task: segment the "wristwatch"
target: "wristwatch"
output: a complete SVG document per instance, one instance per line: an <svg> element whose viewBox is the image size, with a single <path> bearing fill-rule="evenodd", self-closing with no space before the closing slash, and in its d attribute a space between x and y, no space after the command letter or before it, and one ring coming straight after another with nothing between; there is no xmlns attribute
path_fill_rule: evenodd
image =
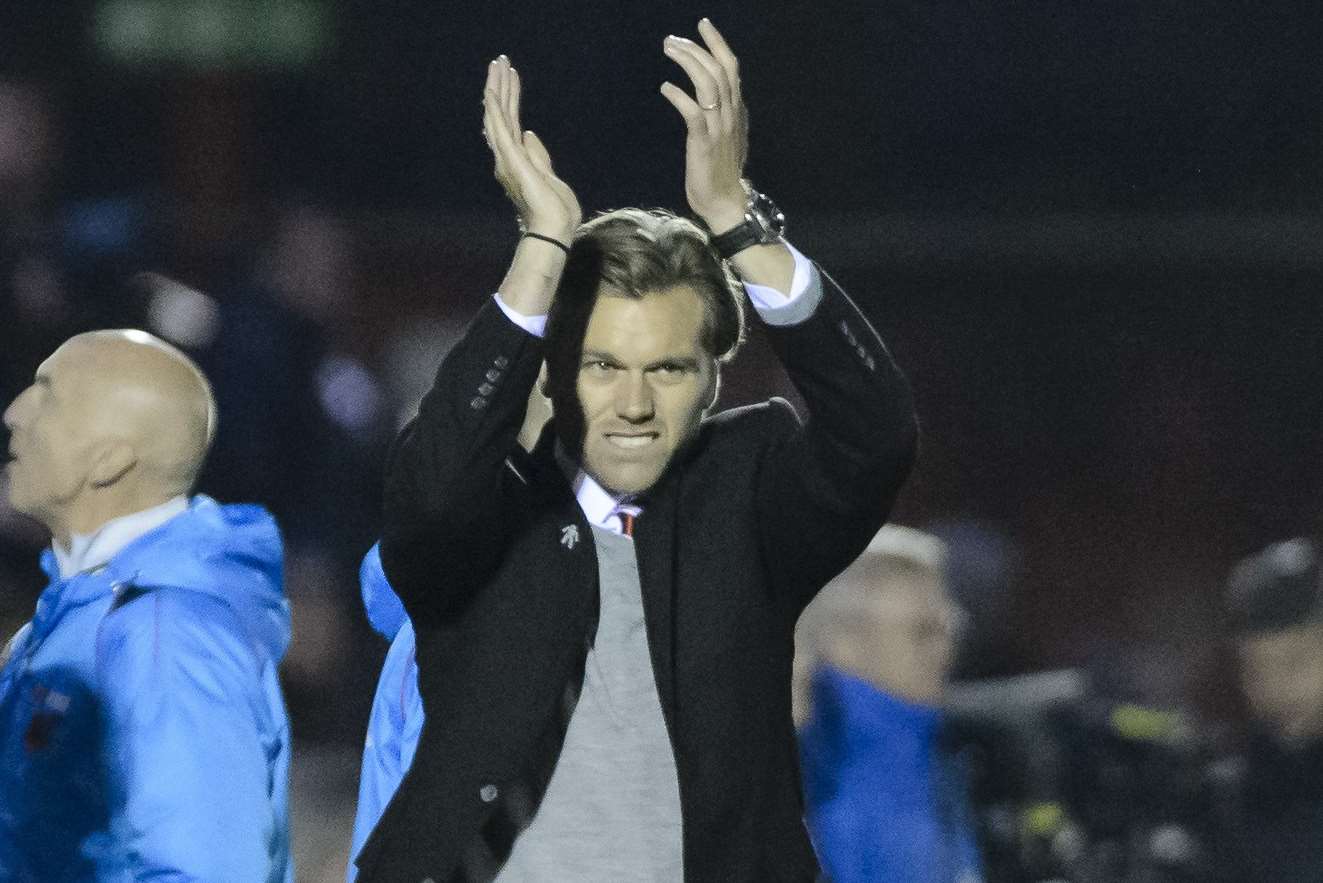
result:
<svg viewBox="0 0 1323 883"><path fill-rule="evenodd" d="M728 231L712 237L711 244L721 259L728 260L744 249L754 245L775 243L781 241L786 225L785 215L770 198L748 186L746 181L747 198L744 221Z"/></svg>

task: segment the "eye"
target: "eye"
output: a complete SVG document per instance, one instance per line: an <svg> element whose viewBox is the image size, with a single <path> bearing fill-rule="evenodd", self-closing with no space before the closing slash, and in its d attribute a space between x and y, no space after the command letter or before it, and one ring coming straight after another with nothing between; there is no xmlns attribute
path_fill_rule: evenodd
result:
<svg viewBox="0 0 1323 883"><path fill-rule="evenodd" d="M581 367L581 371L600 376L608 375L616 367L611 363L603 359L586 360Z"/></svg>
<svg viewBox="0 0 1323 883"><path fill-rule="evenodd" d="M650 373L659 380L665 382L675 382L684 378L687 373L687 369L685 365L678 363L663 363L650 369Z"/></svg>

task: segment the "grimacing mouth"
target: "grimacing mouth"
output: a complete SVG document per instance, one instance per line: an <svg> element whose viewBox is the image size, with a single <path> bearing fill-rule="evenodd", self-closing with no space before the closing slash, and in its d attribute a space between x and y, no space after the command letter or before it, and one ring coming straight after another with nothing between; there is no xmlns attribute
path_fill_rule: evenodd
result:
<svg viewBox="0 0 1323 883"><path fill-rule="evenodd" d="M615 447L630 450L642 449L653 443L660 437L660 433L653 431L639 431L637 432L606 432L602 434L607 442Z"/></svg>

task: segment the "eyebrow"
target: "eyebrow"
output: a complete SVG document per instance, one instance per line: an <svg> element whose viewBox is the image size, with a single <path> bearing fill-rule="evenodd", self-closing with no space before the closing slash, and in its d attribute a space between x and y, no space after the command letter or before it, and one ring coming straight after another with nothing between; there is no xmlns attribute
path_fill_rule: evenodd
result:
<svg viewBox="0 0 1323 883"><path fill-rule="evenodd" d="M649 371L668 366L677 366L689 370L698 370L700 366L700 361L694 357L684 356L675 356L673 357L663 357L644 366L643 371ZM613 354L607 352L592 350L583 350L581 357L582 363L600 361L615 365L623 365L622 361Z"/></svg>
<svg viewBox="0 0 1323 883"><path fill-rule="evenodd" d="M689 370L698 370L699 366L699 361L691 357L667 357L645 366L644 371L670 366L677 366Z"/></svg>

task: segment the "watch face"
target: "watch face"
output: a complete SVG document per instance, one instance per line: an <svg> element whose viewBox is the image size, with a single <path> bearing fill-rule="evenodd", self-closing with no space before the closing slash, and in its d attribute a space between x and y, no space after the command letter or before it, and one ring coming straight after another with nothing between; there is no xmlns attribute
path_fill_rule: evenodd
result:
<svg viewBox="0 0 1323 883"><path fill-rule="evenodd" d="M762 193L754 192L750 205L750 212L756 224L761 227L764 235L761 237L764 242L774 240L781 236L786 226L786 219L784 215L771 199Z"/></svg>

